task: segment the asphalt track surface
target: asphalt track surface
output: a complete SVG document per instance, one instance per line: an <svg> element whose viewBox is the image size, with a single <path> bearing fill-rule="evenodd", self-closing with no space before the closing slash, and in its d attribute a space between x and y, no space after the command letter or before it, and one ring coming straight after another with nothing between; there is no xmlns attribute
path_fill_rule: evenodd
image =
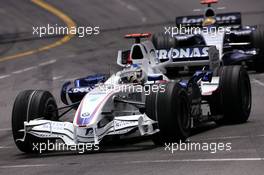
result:
<svg viewBox="0 0 264 175"><path fill-rule="evenodd" d="M155 0L91 0L87 1L79 0L44 1L55 7L72 19L77 26L100 26L102 32L96 36L87 36L83 38L75 37L57 47L24 56L18 54L22 53L49 45L61 40L63 36L53 36L41 38L32 35L32 26L41 26L49 24L67 25L62 19L29 0L2 0L0 8L1 19L0 34L0 174L124 174L189 174L202 175L206 174L259 175L263 174L264 168L264 111L263 107L264 99L264 74L250 73L253 96L253 103L251 115L248 122L240 125L219 127L212 125L200 130L190 137L190 141L211 143L215 142L232 143L232 151L219 151L214 154L207 151L177 151L173 153L165 151L164 147L154 147L151 141L147 140L136 142L124 142L105 147L101 152L81 154L69 152L61 152L38 155L27 155L20 152L15 146L11 134L11 113L14 100L19 92L26 89L46 89L52 92L58 99L61 85L64 81L95 73L108 73L110 68L114 72L117 68L115 62L118 49L124 49L129 47L131 42L122 38L124 34L134 32L157 32L163 30L163 25L172 25L175 17L181 15L198 14L197 9L201 8L199 1ZM264 10L264 1L256 0L222 0L218 5L220 12L242 11L243 17L243 23L251 25L263 24ZM5 61L1 59L11 58Z"/></svg>

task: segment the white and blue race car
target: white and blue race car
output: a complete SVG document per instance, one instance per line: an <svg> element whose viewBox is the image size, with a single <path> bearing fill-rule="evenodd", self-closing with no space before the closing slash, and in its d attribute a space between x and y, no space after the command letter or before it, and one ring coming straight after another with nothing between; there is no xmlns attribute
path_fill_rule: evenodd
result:
<svg viewBox="0 0 264 175"><path fill-rule="evenodd" d="M26 90L19 93L15 100L12 115L12 128L14 141L18 149L27 153L36 152L35 146L41 143L53 142L51 143L61 142L68 146L74 146L88 143L94 145L98 145L107 137L118 136L123 137L132 136L149 136L153 139L154 143L159 145L168 142L174 142L188 138L191 129L206 121L214 121L218 123L242 123L247 121L251 110L251 90L250 81L247 72L240 66L228 66L220 67L217 61L219 55L215 47L209 49L210 60L216 63L210 65L211 69L198 71L188 80L170 80L164 74L166 70L165 67L173 63L171 56L169 56L169 60L161 63L157 57L155 48L150 40L140 41L141 38L151 37L149 33L145 34L131 34L126 36L126 38L135 38L136 42L134 43L129 51L118 51L117 64L121 66L122 70L115 73L108 78L102 75L94 75L78 79L73 82L67 82L62 86L61 99L67 106L58 108L55 100L50 92L42 90ZM70 121L60 121L61 117L67 115L72 116ZM70 110L74 110L74 114L68 113Z"/></svg>

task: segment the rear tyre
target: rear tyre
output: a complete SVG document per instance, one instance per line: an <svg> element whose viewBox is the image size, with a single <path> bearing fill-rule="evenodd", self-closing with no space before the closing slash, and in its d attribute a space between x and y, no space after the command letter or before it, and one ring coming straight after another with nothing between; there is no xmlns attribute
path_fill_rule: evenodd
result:
<svg viewBox="0 0 264 175"><path fill-rule="evenodd" d="M256 59L255 60L254 65L256 72L260 73L264 72L264 27L263 25L259 25L259 27L258 25L255 31L253 31L253 46L258 49L259 49L259 53Z"/></svg>
<svg viewBox="0 0 264 175"><path fill-rule="evenodd" d="M33 144L35 145L38 143L44 143L48 141L48 139L41 139L29 134L27 134L24 141L18 139L23 139L24 135L24 131L19 131L24 129L24 121L28 121L39 118L56 121L58 120L57 104L52 94L47 91L37 90L26 90L19 93L15 100L12 113L12 130L13 136L15 143L19 150L23 152L30 153L38 151L33 149Z"/></svg>
<svg viewBox="0 0 264 175"><path fill-rule="evenodd" d="M239 66L224 66L221 72L220 81L220 87L221 106L223 117L223 118L217 121L218 123L223 124L223 123L232 124L243 123L247 121L249 117L251 109L252 98L251 95L251 86L249 77L247 72L243 67Z"/></svg>
<svg viewBox="0 0 264 175"><path fill-rule="evenodd" d="M185 141L188 137L190 133L190 129L191 125L190 121L190 104L189 100L188 95L185 89L178 84L180 83L171 82L166 84L161 84L164 85L165 92L160 91L155 93L153 91L146 99L146 114L153 120L158 121L157 127L160 131L153 136L153 142L157 145L161 145L165 143L172 142Z"/></svg>
<svg viewBox="0 0 264 175"><path fill-rule="evenodd" d="M169 49L177 47L177 41L175 37L171 37L170 35L167 35L163 33L155 33L152 38L152 42L155 47L157 50L164 49Z"/></svg>

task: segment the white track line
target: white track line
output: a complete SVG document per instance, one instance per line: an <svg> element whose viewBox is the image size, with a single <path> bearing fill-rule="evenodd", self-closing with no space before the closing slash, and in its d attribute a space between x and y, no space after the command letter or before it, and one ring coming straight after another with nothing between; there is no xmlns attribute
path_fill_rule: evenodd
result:
<svg viewBox="0 0 264 175"><path fill-rule="evenodd" d="M4 79L10 77L12 76L10 75L19 74L20 74L24 72L39 68L40 67L55 63L57 60L53 59L54 60L48 60L50 61L43 62L35 66L26 67L26 68L14 71L9 74L4 75L0 75L0 79Z"/></svg>
<svg viewBox="0 0 264 175"><path fill-rule="evenodd" d="M30 66L32 67L28 67L17 71L12 72L12 74L18 74L28 71L32 70L37 68L37 66Z"/></svg>
<svg viewBox="0 0 264 175"><path fill-rule="evenodd" d="M253 79L253 83L254 82L262 86L264 86L264 83L256 79Z"/></svg>
<svg viewBox="0 0 264 175"><path fill-rule="evenodd" d="M193 12L201 12L203 10L201 9L193 9Z"/></svg>
<svg viewBox="0 0 264 175"><path fill-rule="evenodd" d="M218 10L223 10L227 8L224 6L222 7L217 7Z"/></svg>
<svg viewBox="0 0 264 175"><path fill-rule="evenodd" d="M264 158L220 158L218 159L176 159L160 160L143 160L133 161L125 162L125 164L133 164L150 163L169 163L186 162L220 162L237 161L264 161Z"/></svg>
<svg viewBox="0 0 264 175"><path fill-rule="evenodd" d="M0 149L10 149L15 147L7 146L0 146Z"/></svg>
<svg viewBox="0 0 264 175"><path fill-rule="evenodd" d="M222 162L239 161L264 161L264 158L221 158L219 159L177 159L159 160L144 160L134 161L124 162L124 164L134 164L151 163L173 163L182 162L186 163L191 162ZM43 167L52 166L52 164L31 164L33 165L27 164L29 165L8 165L0 166L0 169L17 168L26 168L39 167Z"/></svg>
<svg viewBox="0 0 264 175"><path fill-rule="evenodd" d="M2 75L1 74L0 79L2 79L12 76L9 74L5 74L7 75Z"/></svg>
<svg viewBox="0 0 264 175"><path fill-rule="evenodd" d="M51 79L54 81L62 78L64 76L56 76Z"/></svg>
<svg viewBox="0 0 264 175"><path fill-rule="evenodd" d="M46 62L44 62L39 64L39 66L43 66L55 63L57 61L54 59Z"/></svg>
<svg viewBox="0 0 264 175"><path fill-rule="evenodd" d="M255 137L264 137L264 135L262 134L258 135L252 136L230 136L216 137L209 138L199 139L196 140L196 139L190 141L205 141L213 140L217 140L221 139L219 140L232 139L241 139Z"/></svg>
<svg viewBox="0 0 264 175"><path fill-rule="evenodd" d="M147 20L147 18L148 17L144 16L144 14L141 10L134 6L122 0L116 0L119 4L125 7L129 10L133 12L134 13L138 14L141 16L141 20L144 24Z"/></svg>
<svg viewBox="0 0 264 175"><path fill-rule="evenodd" d="M42 167L51 166L51 164L36 164L34 165L12 165L0 166L0 169L17 168L27 168L38 167Z"/></svg>
<svg viewBox="0 0 264 175"><path fill-rule="evenodd" d="M80 78L81 77L74 77L72 78L68 78L60 80L60 81L64 82L68 81L72 81Z"/></svg>
<svg viewBox="0 0 264 175"><path fill-rule="evenodd" d="M3 131L11 131L11 128L2 128L1 130L0 128L0 132Z"/></svg>

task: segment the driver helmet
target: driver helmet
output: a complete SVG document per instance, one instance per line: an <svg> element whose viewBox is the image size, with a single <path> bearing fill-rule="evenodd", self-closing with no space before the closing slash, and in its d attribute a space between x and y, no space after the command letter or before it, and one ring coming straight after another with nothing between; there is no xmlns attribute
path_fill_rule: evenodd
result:
<svg viewBox="0 0 264 175"><path fill-rule="evenodd" d="M145 74L142 68L141 69L138 65L132 64L128 69L123 71L123 75L121 75L121 79L120 79L122 83L130 83L143 84L145 81Z"/></svg>
<svg viewBox="0 0 264 175"><path fill-rule="evenodd" d="M143 83L144 77L142 69L140 70L138 70L133 73L129 76L127 77L129 82L132 83L139 83L139 84Z"/></svg>
<svg viewBox="0 0 264 175"><path fill-rule="evenodd" d="M206 17L203 21L203 26L205 27L214 25L216 23L216 19L212 17Z"/></svg>

